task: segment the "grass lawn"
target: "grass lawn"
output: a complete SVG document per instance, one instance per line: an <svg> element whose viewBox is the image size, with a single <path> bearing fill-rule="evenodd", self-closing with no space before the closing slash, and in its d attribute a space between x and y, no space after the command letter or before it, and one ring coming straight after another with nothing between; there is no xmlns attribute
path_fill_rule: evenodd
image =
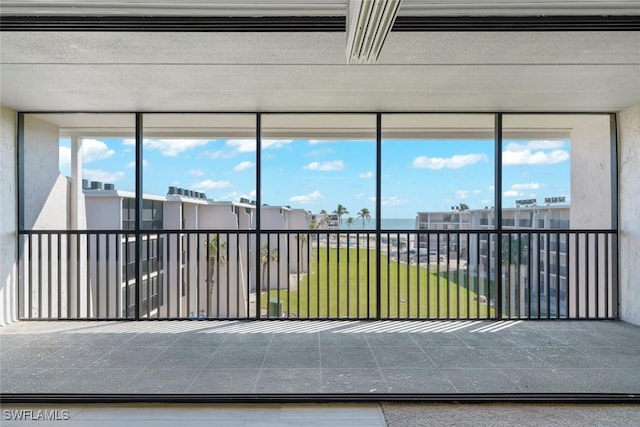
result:
<svg viewBox="0 0 640 427"><path fill-rule="evenodd" d="M297 291L275 290L262 294L261 303L263 309L267 309L268 300L279 299L283 311L299 318L358 318L377 317L376 266L376 254L373 250L350 248L329 248L322 247L311 250L311 273L300 277ZM450 272L448 281L445 264L439 272L433 263L429 270L391 260L383 253L380 268L380 318L486 318L493 314L493 309L484 304L478 304L476 297L477 282L472 281L470 291L452 280L454 272Z"/></svg>

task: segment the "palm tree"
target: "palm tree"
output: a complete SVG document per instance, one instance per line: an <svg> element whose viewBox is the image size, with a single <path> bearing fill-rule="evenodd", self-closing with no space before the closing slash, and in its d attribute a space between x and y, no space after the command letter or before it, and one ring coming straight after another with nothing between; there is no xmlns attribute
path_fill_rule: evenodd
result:
<svg viewBox="0 0 640 427"><path fill-rule="evenodd" d="M226 246L226 242L220 240L218 234L215 234L211 236L207 236L207 240L205 242L208 252L208 273L207 286L211 295L214 290L216 266L222 266L226 265L226 257L225 252Z"/></svg>
<svg viewBox="0 0 640 427"><path fill-rule="evenodd" d="M348 217L346 223L348 226L350 230L352 228L350 227L354 224L355 220L353 217Z"/></svg>
<svg viewBox="0 0 640 427"><path fill-rule="evenodd" d="M267 265L271 262L278 261L279 257L277 248L275 248L269 252L268 248L268 244L265 243L261 248L260 256L260 260L262 268L262 285L261 289L266 290L266 274Z"/></svg>
<svg viewBox="0 0 640 427"><path fill-rule="evenodd" d="M365 226L365 221L367 221L367 222L371 220L371 217L369 209L365 208L363 208L358 212L357 217L362 219L362 226L363 230Z"/></svg>
<svg viewBox="0 0 640 427"><path fill-rule="evenodd" d="M338 219L338 228L340 228L341 222L341 216L346 215L350 214L349 213L346 207L341 204L338 204L337 208L333 212L333 214L337 215Z"/></svg>

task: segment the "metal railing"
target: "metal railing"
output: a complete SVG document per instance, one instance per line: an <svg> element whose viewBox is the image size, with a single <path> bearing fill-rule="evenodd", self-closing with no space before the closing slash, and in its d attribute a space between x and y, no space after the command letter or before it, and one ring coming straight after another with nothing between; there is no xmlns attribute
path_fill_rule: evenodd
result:
<svg viewBox="0 0 640 427"><path fill-rule="evenodd" d="M20 231L19 314L21 319L429 319L489 319L520 318L569 319L588 318L609 319L617 317L617 234L610 230L522 231L476 230L435 231L417 230L384 231L316 230L274 231L236 230L166 230L130 232L121 230L75 231Z"/></svg>

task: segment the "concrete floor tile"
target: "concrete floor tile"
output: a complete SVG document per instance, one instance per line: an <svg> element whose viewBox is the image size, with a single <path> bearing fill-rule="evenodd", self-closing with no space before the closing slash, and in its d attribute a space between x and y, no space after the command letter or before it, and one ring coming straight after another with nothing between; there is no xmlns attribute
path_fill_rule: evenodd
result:
<svg viewBox="0 0 640 427"><path fill-rule="evenodd" d="M372 346L371 349L380 368L394 367L399 368L415 367L418 368L435 368L436 366L427 354L417 345L414 345L409 347L390 347Z"/></svg>
<svg viewBox="0 0 640 427"><path fill-rule="evenodd" d="M437 369L411 368L383 368L383 374L390 393L455 393L456 389L448 379Z"/></svg>
<svg viewBox="0 0 640 427"><path fill-rule="evenodd" d="M212 359L207 363L206 368L258 368L262 367L268 348L265 346L231 346L221 345L214 354Z"/></svg>
<svg viewBox="0 0 640 427"><path fill-rule="evenodd" d="M455 388L458 393L509 393L516 392L516 388L513 382L498 369L493 368L489 369L485 368L481 369L441 369L442 374Z"/></svg>
<svg viewBox="0 0 640 427"><path fill-rule="evenodd" d="M461 346L459 347L434 347L425 349L425 351L436 366L442 369L447 368L469 368L478 369L478 370L491 367L490 362L473 349Z"/></svg>
<svg viewBox="0 0 640 427"><path fill-rule="evenodd" d="M161 393L167 393L176 394L185 393L193 381L200 372L198 369L143 369L132 379L120 388L119 392L124 393L148 394Z"/></svg>
<svg viewBox="0 0 640 427"><path fill-rule="evenodd" d="M588 392L588 387L583 386L577 382L575 378L563 374L565 370L554 368L545 368L523 369L519 368L517 369L502 369L502 373L508 377L515 385L513 392L524 393L546 393L550 392L559 393L581 393ZM583 372L587 373L586 368Z"/></svg>
<svg viewBox="0 0 640 427"><path fill-rule="evenodd" d="M240 393L245 394L253 393L260 371L258 368L238 368L224 369L226 368L214 369L210 368L200 371L188 388L187 393L219 394L223 393L236 394Z"/></svg>
<svg viewBox="0 0 640 427"><path fill-rule="evenodd" d="M322 368L377 368L376 362L372 353L368 347L328 347L322 346L320 350L320 362Z"/></svg>
<svg viewBox="0 0 640 427"><path fill-rule="evenodd" d="M547 347L545 348L530 348L528 351L550 365L557 368L606 368L611 366L606 363L578 349L567 347Z"/></svg>
<svg viewBox="0 0 640 427"><path fill-rule="evenodd" d="M322 368L322 387L321 391L324 393L377 393L388 392L389 390L380 370L372 368L364 369L342 368L344 369Z"/></svg>
<svg viewBox="0 0 640 427"><path fill-rule="evenodd" d="M216 347L201 347L183 348L171 346L165 349L160 349L160 354L146 367L156 369L203 369L215 356Z"/></svg>
<svg viewBox="0 0 640 427"><path fill-rule="evenodd" d="M269 349L264 359L263 368L320 368L320 352L317 346L307 347L275 347L272 345Z"/></svg>
<svg viewBox="0 0 640 427"><path fill-rule="evenodd" d="M260 372L254 391L256 393L316 393L320 390L321 382L321 370L318 368L287 368L289 369L279 368L269 369L263 368Z"/></svg>

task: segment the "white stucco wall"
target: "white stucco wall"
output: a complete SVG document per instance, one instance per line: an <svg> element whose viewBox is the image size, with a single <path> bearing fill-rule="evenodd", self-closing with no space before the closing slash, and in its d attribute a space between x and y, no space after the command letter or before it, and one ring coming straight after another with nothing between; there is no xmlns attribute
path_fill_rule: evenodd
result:
<svg viewBox="0 0 640 427"><path fill-rule="evenodd" d="M570 134L571 144L571 195L570 227L574 229L611 228L611 167L610 128L608 115L583 116L576 120Z"/></svg>
<svg viewBox="0 0 640 427"><path fill-rule="evenodd" d="M619 142L618 146L619 170L619 251L620 315L621 319L635 324L640 325L640 262L640 207L640 105L618 113Z"/></svg>
<svg viewBox="0 0 640 427"><path fill-rule="evenodd" d="M16 320L17 316L17 284L16 279L17 275L16 228L16 191L17 187L16 176L16 112L6 107L0 107L0 193L3 197L0 197L0 325L5 325Z"/></svg>
<svg viewBox="0 0 640 427"><path fill-rule="evenodd" d="M24 210L25 220L24 225L26 229L66 229L68 224L68 183L66 178L59 173L59 130L57 126L29 115L25 115L25 138L24 161L26 165L24 187Z"/></svg>
<svg viewBox="0 0 640 427"><path fill-rule="evenodd" d="M112 197L104 196L85 196L86 222L87 228L91 230L116 230L121 228L121 215L122 206L121 197L114 194Z"/></svg>

